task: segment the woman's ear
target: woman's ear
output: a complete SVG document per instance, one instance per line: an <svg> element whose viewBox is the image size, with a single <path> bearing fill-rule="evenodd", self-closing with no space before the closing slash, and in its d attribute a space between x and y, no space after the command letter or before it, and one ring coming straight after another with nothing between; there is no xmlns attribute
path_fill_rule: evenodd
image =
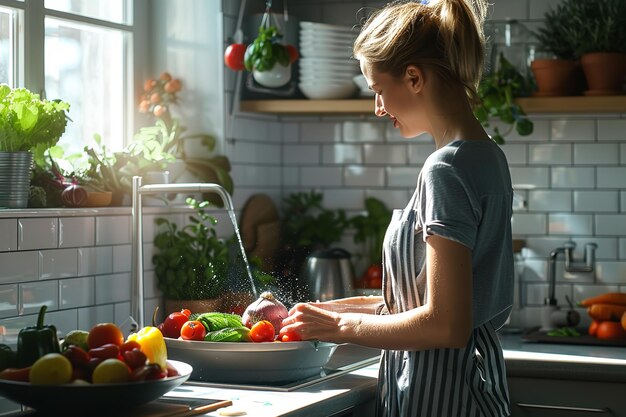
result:
<svg viewBox="0 0 626 417"><path fill-rule="evenodd" d="M405 83L407 87L412 93L417 94L421 92L424 86L425 79L424 77L425 75L423 70L419 67L412 64L406 67L404 78Z"/></svg>

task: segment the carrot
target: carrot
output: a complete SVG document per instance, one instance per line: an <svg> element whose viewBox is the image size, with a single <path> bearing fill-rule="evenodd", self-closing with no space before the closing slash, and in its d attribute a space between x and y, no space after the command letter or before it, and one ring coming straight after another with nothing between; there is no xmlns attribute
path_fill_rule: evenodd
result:
<svg viewBox="0 0 626 417"><path fill-rule="evenodd" d="M594 304L601 304L626 305L626 293L615 292L611 292L588 298L581 301L580 304L583 306L588 307Z"/></svg>
<svg viewBox="0 0 626 417"><path fill-rule="evenodd" d="M623 315L626 311L626 305L600 304L592 304L587 310L590 317L595 320L600 321L620 321Z"/></svg>

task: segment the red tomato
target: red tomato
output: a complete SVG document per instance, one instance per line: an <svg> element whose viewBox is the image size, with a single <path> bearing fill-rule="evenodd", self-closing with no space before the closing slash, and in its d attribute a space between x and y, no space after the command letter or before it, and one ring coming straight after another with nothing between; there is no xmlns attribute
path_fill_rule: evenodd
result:
<svg viewBox="0 0 626 417"><path fill-rule="evenodd" d="M626 339L626 330L624 330L620 322L604 321L599 324L597 329L596 336L600 339L611 340L615 340Z"/></svg>
<svg viewBox="0 0 626 417"><path fill-rule="evenodd" d="M600 322L596 320L592 320L592 321L588 329L588 334L592 336L596 336L597 334L598 327L600 323Z"/></svg>
<svg viewBox="0 0 626 417"><path fill-rule="evenodd" d="M141 349L141 345L136 341L134 340L130 340L121 345L120 348L120 354L122 354L126 351L131 351L134 349Z"/></svg>
<svg viewBox="0 0 626 417"><path fill-rule="evenodd" d="M289 63L292 63L298 60L299 58L299 53L295 46L291 45L286 45L286 48L289 55Z"/></svg>
<svg viewBox="0 0 626 417"><path fill-rule="evenodd" d="M173 312L166 318L163 324L162 332L165 337L174 338L180 337L180 332L182 327L184 323L188 321L188 317L180 312Z"/></svg>
<svg viewBox="0 0 626 417"><path fill-rule="evenodd" d="M224 59L226 66L235 71L241 71L245 69L244 61L244 57L247 46L245 44L237 43L236 44L232 44L227 47L224 54Z"/></svg>
<svg viewBox="0 0 626 417"><path fill-rule="evenodd" d="M90 358L87 352L83 350L83 349L79 347L74 345L70 345L62 354L69 359L73 367L74 368L86 366L88 363Z"/></svg>
<svg viewBox="0 0 626 417"><path fill-rule="evenodd" d="M382 288L382 266L379 264L372 264L367 270L363 278L363 282L365 287L370 288L375 288L379 289Z"/></svg>
<svg viewBox="0 0 626 417"><path fill-rule="evenodd" d="M140 349L136 348L131 350L129 350L122 353L123 359L127 366L133 370L142 366L146 365L147 357Z"/></svg>
<svg viewBox="0 0 626 417"><path fill-rule="evenodd" d="M189 318L191 315L191 311L188 309L183 309L179 312L183 314Z"/></svg>
<svg viewBox="0 0 626 417"><path fill-rule="evenodd" d="M249 337L254 342L272 342L274 339L274 326L269 321L265 320L261 320L253 325L250 330Z"/></svg>
<svg viewBox="0 0 626 417"><path fill-rule="evenodd" d="M111 343L109 343L96 348L90 349L88 352L90 358L99 358L106 359L117 358L120 353L120 349L119 346Z"/></svg>
<svg viewBox="0 0 626 417"><path fill-rule="evenodd" d="M300 341L302 340L300 336L297 333L293 332L286 332L288 333L281 334L281 341L284 342L291 342Z"/></svg>
<svg viewBox="0 0 626 417"><path fill-rule="evenodd" d="M166 378L168 374L167 370L162 370L158 364L149 364L140 367L133 370L130 377L131 381L135 381L154 380Z"/></svg>
<svg viewBox="0 0 626 417"><path fill-rule="evenodd" d="M206 334L206 330L204 326L201 322L197 321L188 321L183 324L180 334L181 333L180 337L185 340L203 340Z"/></svg>
<svg viewBox="0 0 626 417"><path fill-rule="evenodd" d="M96 348L106 344L114 344L120 347L124 342L124 336L121 330L113 323L100 323L93 327L89 332L87 342L90 349Z"/></svg>

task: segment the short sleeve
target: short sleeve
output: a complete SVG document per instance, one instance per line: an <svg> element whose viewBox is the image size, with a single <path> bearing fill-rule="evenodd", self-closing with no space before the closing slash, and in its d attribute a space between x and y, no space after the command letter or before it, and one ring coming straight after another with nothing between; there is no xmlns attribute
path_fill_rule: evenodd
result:
<svg viewBox="0 0 626 417"><path fill-rule="evenodd" d="M418 210L420 214L420 221L422 228L424 241L428 236L437 235L458 242L472 249L474 248L480 216L480 210L468 185L455 167L443 162L439 162L425 167L420 174Z"/></svg>

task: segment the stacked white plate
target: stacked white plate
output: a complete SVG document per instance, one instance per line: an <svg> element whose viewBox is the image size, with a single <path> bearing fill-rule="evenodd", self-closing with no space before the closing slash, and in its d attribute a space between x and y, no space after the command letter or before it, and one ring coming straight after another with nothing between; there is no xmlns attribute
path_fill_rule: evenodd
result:
<svg viewBox="0 0 626 417"><path fill-rule="evenodd" d="M353 77L360 72L358 62L352 58L352 45L356 34L349 27L302 21L300 25L300 53L302 57L299 62L299 88L306 97L312 99L338 99L352 97L357 90Z"/></svg>

